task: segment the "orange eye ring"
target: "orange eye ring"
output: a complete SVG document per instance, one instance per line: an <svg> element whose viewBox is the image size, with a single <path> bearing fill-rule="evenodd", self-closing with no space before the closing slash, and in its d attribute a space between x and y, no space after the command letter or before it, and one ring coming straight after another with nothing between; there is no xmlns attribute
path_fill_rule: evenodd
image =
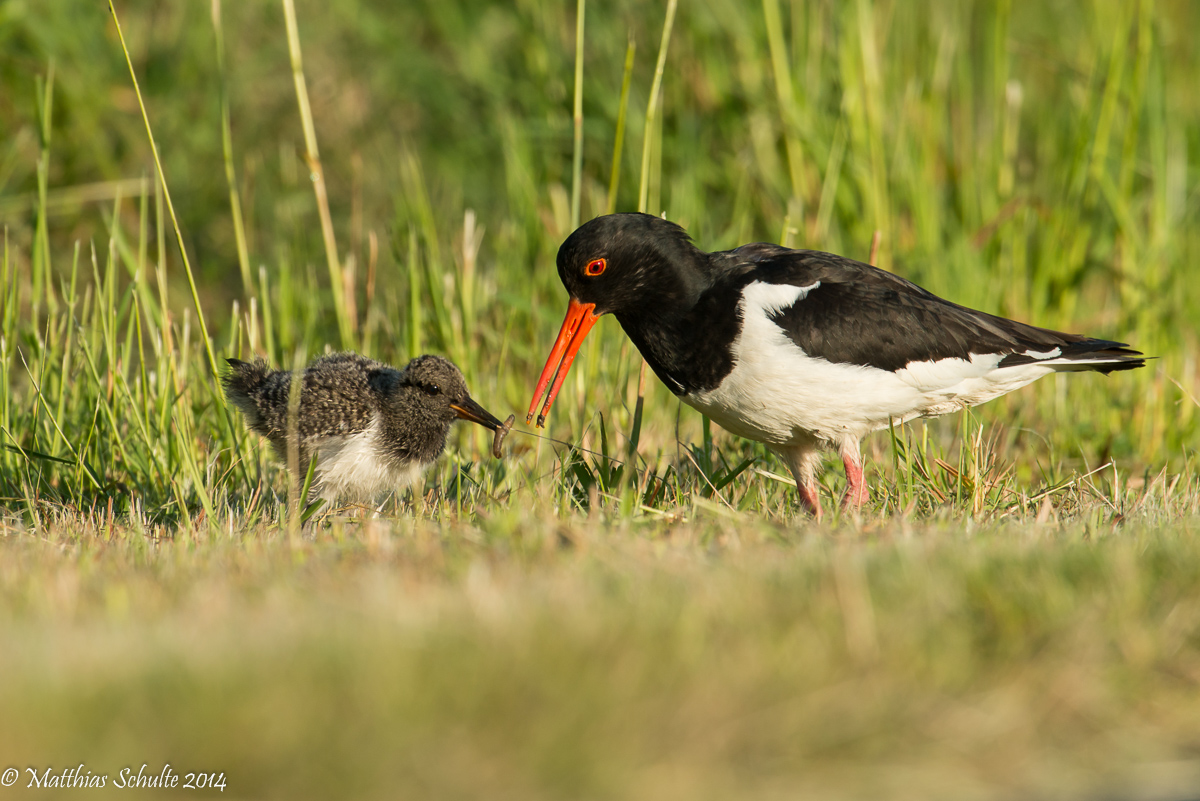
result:
<svg viewBox="0 0 1200 801"><path fill-rule="evenodd" d="M590 277L595 277L601 275L605 270L607 266L606 259L602 258L591 260L585 267L585 274Z"/></svg>

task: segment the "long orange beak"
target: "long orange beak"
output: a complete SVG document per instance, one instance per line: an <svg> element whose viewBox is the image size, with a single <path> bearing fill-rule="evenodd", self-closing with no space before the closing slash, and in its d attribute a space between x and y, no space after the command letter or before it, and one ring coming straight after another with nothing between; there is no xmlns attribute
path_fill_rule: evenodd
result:
<svg viewBox="0 0 1200 801"><path fill-rule="evenodd" d="M584 304L572 297L569 301L567 313L557 338L539 379L534 398L531 402L526 420L527 424L531 422L538 403L546 392L547 386L553 376L553 382L537 420L537 426L542 428L546 417L584 339L599 317L595 312L595 304L590 303Z"/></svg>

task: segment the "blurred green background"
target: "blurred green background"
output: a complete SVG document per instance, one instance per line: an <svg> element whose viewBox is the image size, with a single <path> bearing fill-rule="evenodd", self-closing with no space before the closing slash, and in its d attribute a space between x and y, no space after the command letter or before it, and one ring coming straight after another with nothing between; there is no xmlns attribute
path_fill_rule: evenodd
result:
<svg viewBox="0 0 1200 801"><path fill-rule="evenodd" d="M781 238L786 218L796 230L788 242L865 258L875 228L882 233L882 263L961 302L1138 342L1152 352L1193 348L1200 286L1184 268L1196 251L1198 113L1196 31L1200 11L1191 3L777 3L710 2L683 2L676 18L664 80L660 190L651 193L653 210L678 221L707 249ZM569 228L574 7L562 2L302 2L297 5L304 64L340 248L365 265L367 232L378 234L381 285L404 285L408 237L427 195L437 235L450 244L468 207L486 228L480 260L497 278L497 301L525 316L536 301L561 305L551 258ZM35 81L54 71L54 99L48 181L52 196L51 245L66 252L76 239L102 235L105 203L73 204L87 185L148 177L151 169L145 135L107 8L101 3L6 0L0 7L0 130L4 130L0 198L13 252L28 254L39 147ZM205 300L218 309L240 295L221 144L219 72L209 3L118 2ZM323 262L279 3L224 3L225 65L237 175L244 202L252 263L279 269ZM636 43L618 209L636 207L644 111L663 17L662 2L593 3L588 9L585 58L583 219L604 211L626 45ZM774 52L763 12L773 6L781 13Z"/></svg>

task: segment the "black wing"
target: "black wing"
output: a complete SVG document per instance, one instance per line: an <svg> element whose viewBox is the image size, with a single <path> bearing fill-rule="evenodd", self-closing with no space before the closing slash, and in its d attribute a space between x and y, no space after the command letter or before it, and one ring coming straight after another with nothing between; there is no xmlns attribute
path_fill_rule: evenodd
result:
<svg viewBox="0 0 1200 801"><path fill-rule="evenodd" d="M810 355L818 355L836 363L861 364L893 372L915 362L993 354L1004 356L999 366L1014 366L1050 358L1078 360L1078 369L1093 369L1106 372L1143 366L1142 354L1115 342L1040 328L953 304L900 277L865 264L831 254L814 251L791 250L775 246L755 245L740 249L755 266L749 280L809 286L820 280L820 285L794 305L771 316L794 343Z"/></svg>

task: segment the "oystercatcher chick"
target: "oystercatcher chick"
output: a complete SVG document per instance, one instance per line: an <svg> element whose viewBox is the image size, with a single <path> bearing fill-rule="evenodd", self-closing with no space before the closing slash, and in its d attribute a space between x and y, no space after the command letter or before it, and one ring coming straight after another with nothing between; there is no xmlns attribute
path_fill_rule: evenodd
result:
<svg viewBox="0 0 1200 801"><path fill-rule="evenodd" d="M849 482L843 503L854 508L867 500L859 442L867 433L918 417L943 415L996 398L1053 372L1092 370L1105 373L1144 366L1142 354L1117 342L1042 329L953 304L893 274L841 256L760 243L712 254L699 250L680 226L646 214L613 214L586 222L565 240L557 255L558 272L569 294L568 312L538 383L527 421L546 394L537 425L541 426L588 331L602 314L612 313L662 382L679 398L734 434L765 443L789 465L804 507L820 518L815 474L822 446L838 450Z"/></svg>
<svg viewBox="0 0 1200 801"><path fill-rule="evenodd" d="M316 454L315 485L329 503L338 498L369 500L414 482L442 453L451 423L462 418L497 432L503 424L471 398L461 372L451 361L436 355L420 355L401 370L353 353L337 353L314 360L303 372L299 405L294 426L289 428L289 396L292 384L292 371L270 370L264 361L247 362L228 358L232 370L223 378L227 399L242 411L249 428L267 438L280 458L287 461L289 431L296 433L300 471L305 471Z"/></svg>

